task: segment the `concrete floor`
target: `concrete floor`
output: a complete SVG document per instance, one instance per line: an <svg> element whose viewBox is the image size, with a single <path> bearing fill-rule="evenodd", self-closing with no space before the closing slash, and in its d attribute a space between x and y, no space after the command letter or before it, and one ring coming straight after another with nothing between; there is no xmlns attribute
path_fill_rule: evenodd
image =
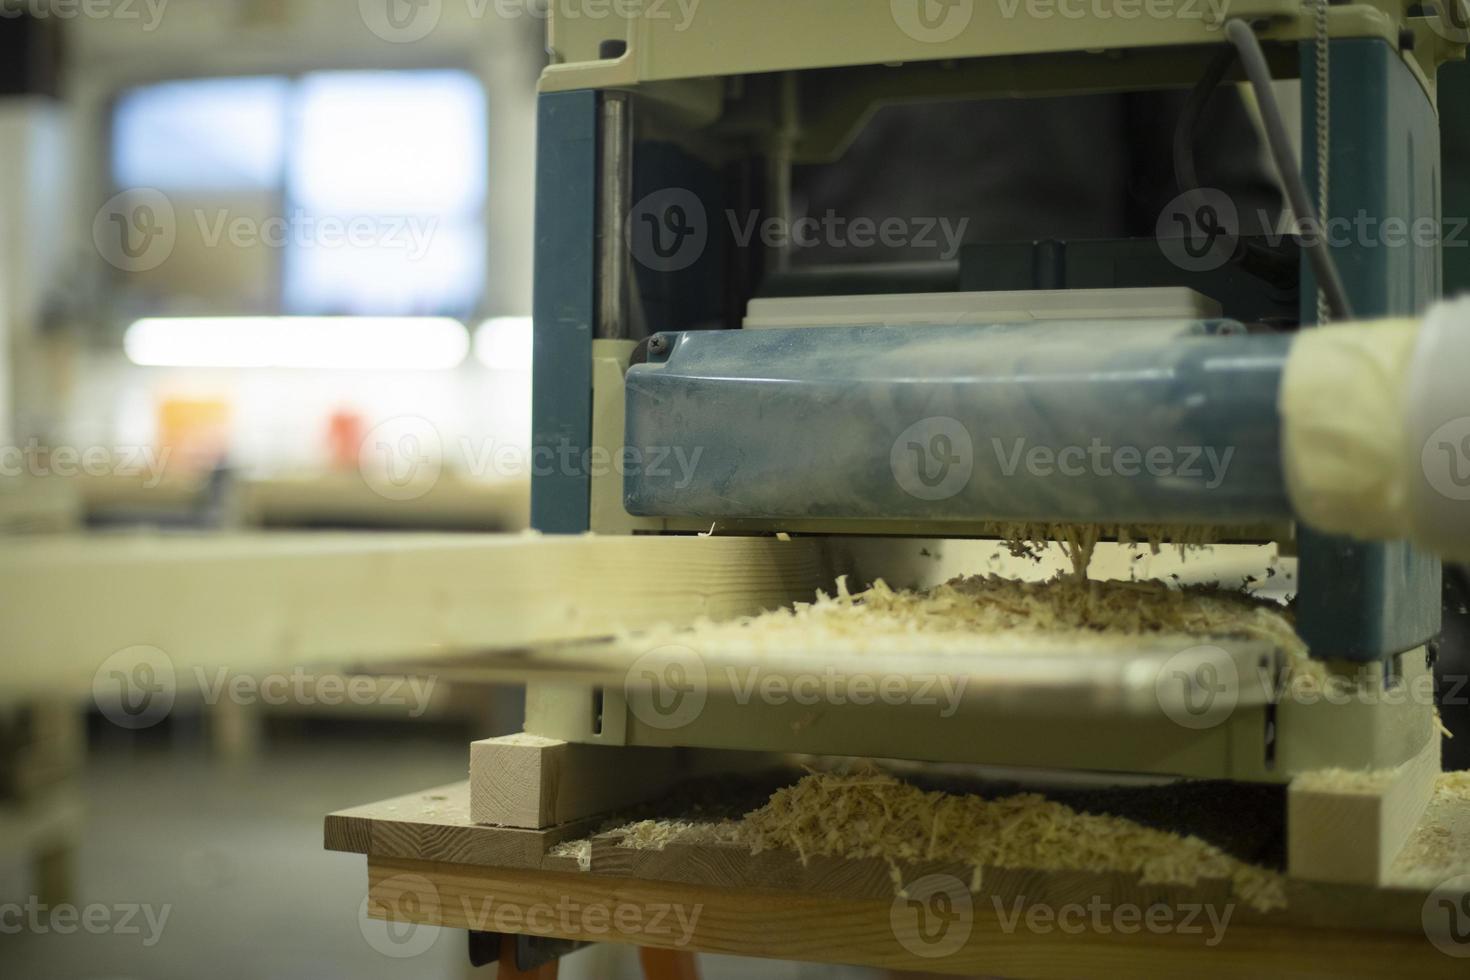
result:
<svg viewBox="0 0 1470 980"><path fill-rule="evenodd" d="M407 726L272 734L252 762L223 763L211 758L189 731L138 741L106 731L94 743L85 776L86 824L76 862L72 905L105 907L111 932L59 934L47 927L26 926L15 936L0 928L0 978L31 980L320 980L327 978L374 980L492 977L495 970L469 971L464 932L430 929L422 952L407 958L385 956L368 940L381 925L361 920L366 884L364 858L322 850L322 817L331 811L466 778L466 738L458 733ZM706 980L759 977L783 980L876 976L872 971L703 956L700 967ZM640 977L635 953L617 947L595 947L564 960L562 980L614 980ZM0 863L0 909L33 893L26 866ZM125 922L126 905L149 907Z"/></svg>

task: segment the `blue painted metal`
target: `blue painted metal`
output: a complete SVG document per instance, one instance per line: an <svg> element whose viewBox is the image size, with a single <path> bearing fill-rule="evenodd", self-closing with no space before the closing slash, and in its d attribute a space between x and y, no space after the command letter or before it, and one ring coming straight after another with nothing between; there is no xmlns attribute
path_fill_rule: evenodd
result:
<svg viewBox="0 0 1470 980"><path fill-rule="evenodd" d="M1281 370L1292 339L1283 335L1214 335L1205 323L1170 323L1050 323L720 331L668 335L671 351L632 368L627 377L625 504L634 515L699 518L786 518L888 521L1042 521L1158 523L1258 523L1292 518L1280 466L1280 421L1277 409Z"/></svg>
<svg viewBox="0 0 1470 980"><path fill-rule="evenodd" d="M1470 230L1466 223L1470 216L1470 61L1443 65L1439 73L1438 100L1441 119L1440 131L1443 144L1445 237L1445 291L1448 296L1470 291Z"/></svg>
<svg viewBox="0 0 1470 980"><path fill-rule="evenodd" d="M545 533L576 534L589 529L590 483L585 458L591 442L591 356L596 300L596 217L598 94L592 90L540 95L539 99L535 225L532 526Z"/></svg>
<svg viewBox="0 0 1470 980"><path fill-rule="evenodd" d="M1413 314L1422 310L1442 293L1441 254L1437 244L1391 243L1387 218L1407 222L1440 216L1438 118L1425 92L1394 48L1379 40L1342 40L1331 43L1331 219L1347 219L1352 227L1329 229L1339 239L1332 247L1358 317ZM1406 543L1364 544L1303 529L1299 537L1300 591L1297 610L1297 629L1316 657L1372 661L1421 645L1439 633L1441 617L1441 563ZM1309 42L1301 46L1303 119L1315 121L1314 48ZM1303 272L1302 322L1316 322L1316 287L1308 265ZM1304 171L1315 183L1316 157L1313 141L1307 138Z"/></svg>

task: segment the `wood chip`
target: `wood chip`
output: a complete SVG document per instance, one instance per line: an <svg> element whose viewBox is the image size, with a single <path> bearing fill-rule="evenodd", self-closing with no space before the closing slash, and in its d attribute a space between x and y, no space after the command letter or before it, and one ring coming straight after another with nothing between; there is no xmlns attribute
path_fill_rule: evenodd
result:
<svg viewBox="0 0 1470 980"><path fill-rule="evenodd" d="M1081 813L1037 794L1025 793L994 799L919 789L869 765L851 774L812 773L796 784L776 791L766 804L737 821L639 821L612 832L624 835L621 847L660 850L672 844L739 843L757 853L776 850L795 852L804 863L817 856L851 859L881 859L889 864L897 891L903 890L902 867L908 863L941 861L970 866L972 890L980 890L983 868L1136 873L1142 883L1192 886L1205 879L1230 881L1239 900L1261 912L1286 907L1285 879L1279 873L1242 862L1204 841L1149 828L1124 818Z"/></svg>

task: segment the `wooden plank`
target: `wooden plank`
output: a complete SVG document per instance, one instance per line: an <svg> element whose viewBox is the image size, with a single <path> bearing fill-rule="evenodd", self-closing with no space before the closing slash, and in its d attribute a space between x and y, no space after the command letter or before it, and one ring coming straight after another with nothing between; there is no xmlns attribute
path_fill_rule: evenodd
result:
<svg viewBox="0 0 1470 980"><path fill-rule="evenodd" d="M164 651L180 683L193 683L192 669L225 666L238 673L267 672L300 666L455 655L478 650L580 640L666 622L685 624L700 616L731 618L785 605L830 583L819 542L768 538L618 537L286 533L189 537L157 536L60 537L11 541L0 552L0 594L6 597L0 621L10 655L0 659L0 684L10 696L43 689L89 689L100 666L116 651L143 645Z"/></svg>
<svg viewBox="0 0 1470 980"><path fill-rule="evenodd" d="M473 742L471 746L471 819L478 824L540 830L623 808L658 796L670 789L678 777L680 760L677 751L577 744L527 733Z"/></svg>
<svg viewBox="0 0 1470 980"><path fill-rule="evenodd" d="M1333 774L1304 773L1293 780L1288 790L1288 862L1291 875L1302 880L1371 885L1385 884L1395 861L1429 806L1441 768L1441 739L1433 732L1416 756L1389 773L1366 775L1353 781Z"/></svg>
<svg viewBox="0 0 1470 980"><path fill-rule="evenodd" d="M328 850L374 855L515 868L538 868L551 865L546 853L558 844L590 834L596 829L597 819L581 821L542 830L496 829L476 827L470 819L469 783L462 782L330 814L324 824L324 846Z"/></svg>
<svg viewBox="0 0 1470 980"><path fill-rule="evenodd" d="M1057 907L1039 903L1012 907L980 900L947 910L936 934L911 921L918 913L902 899L855 900L763 889L723 889L685 884L372 858L369 862L369 911L375 917L451 928L509 932L686 951L864 965L899 970L1037 978L1175 976L1232 978L1255 973L1285 977L1401 976L1460 978L1464 965L1436 950L1422 934L1353 929L1303 929L1297 926L1230 922L1222 928L1140 928L1127 934L1107 926L1060 927Z"/></svg>
<svg viewBox="0 0 1470 980"><path fill-rule="evenodd" d="M719 890L785 892L850 901L891 902L895 896L893 870L884 860L815 857L805 860L793 852L776 850L754 854L735 844L670 844L660 851L620 847L621 834L597 832L604 819L595 818L539 832L476 825L469 820L469 783L461 783L332 815L327 822L327 848L368 854L370 858L451 863L470 875L476 867L490 877L505 869L575 872L591 878L640 881ZM1144 883L1136 874L984 867L981 878L984 900L1041 902L1052 906L1085 904L1095 900L1111 907L1200 906L1233 907L1232 923L1279 927L1396 932L1422 936L1425 897L1445 879L1470 872L1470 865L1436 865L1428 876L1402 864L1391 888L1287 880L1287 908L1263 914L1237 903L1227 881L1202 880L1192 886ZM1432 826L1420 827L1433 854L1470 854L1470 812L1456 820L1446 800ZM936 862L902 863L899 870L904 883L939 874L969 884L973 869ZM549 856L558 843L588 840L585 867L572 858Z"/></svg>

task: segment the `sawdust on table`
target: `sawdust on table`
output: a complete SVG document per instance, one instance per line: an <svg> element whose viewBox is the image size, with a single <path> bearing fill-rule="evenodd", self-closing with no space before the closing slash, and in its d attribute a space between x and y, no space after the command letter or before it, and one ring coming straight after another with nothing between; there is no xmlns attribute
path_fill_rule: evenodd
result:
<svg viewBox="0 0 1470 980"><path fill-rule="evenodd" d="M576 840L568 841L553 846L548 852L549 857L575 859L581 871L590 871L592 864L592 843L590 837Z"/></svg>
<svg viewBox="0 0 1470 980"><path fill-rule="evenodd" d="M1440 774L1426 814L1396 859L1393 868L1395 878L1406 878L1423 885L1433 886L1443 880L1470 873L1470 819L1464 815L1470 811L1470 771Z"/></svg>
<svg viewBox="0 0 1470 980"><path fill-rule="evenodd" d="M1470 770L1460 772L1444 773L1438 778L1436 786L1436 799L1470 803Z"/></svg>
<svg viewBox="0 0 1470 980"><path fill-rule="evenodd" d="M622 847L658 851L674 843L743 845L753 852L793 850L805 864L813 857L883 860L889 865L896 891L903 893L902 865L914 862L947 862L971 868L971 890L981 889L983 867L1138 874L1142 883L1192 886L1204 879L1229 880L1240 901L1261 912L1286 906L1285 881L1279 873L1242 862L1200 839L1153 829L1120 817L1082 813L1037 794L1023 793L994 799L920 789L869 766L852 774L812 773L793 786L777 790L765 805L735 821L644 820L615 829ZM575 844L563 845L564 856L582 856L590 867L590 845L580 852Z"/></svg>
<svg viewBox="0 0 1470 980"><path fill-rule="evenodd" d="M1266 641L1285 654L1288 683L1301 692L1355 684L1310 658L1286 606L1223 587L1174 587L1162 581L1098 581L1086 576L1095 546L1102 537L1148 542L1156 553L1167 542L1183 549L1209 543L1209 529L1135 528L1065 525L1010 525L1003 532L1013 556L1034 557L1045 544L1059 541L1073 568L1047 582L1029 582L993 575L964 576L925 592L895 590L879 579L866 591L851 593L845 576L837 580L834 596L819 592L813 602L725 623L704 620L667 638L756 655L766 651L820 650L826 642L858 655L888 639L899 642L923 637L925 650L942 650L939 639L1005 635L1008 641L1041 638L1101 646L1146 636L1187 639L1238 638ZM616 829L622 847L657 850L672 844L740 844L758 852L781 849L795 851L804 862L815 856L886 860L900 891L903 862L944 861L972 868L972 889L979 890L983 867L1132 873L1146 884L1193 885L1203 879L1229 880L1240 901L1261 912L1286 906L1285 877L1278 872L1246 863L1199 839L1145 827L1126 818L1082 813L1037 794L1025 793L995 799L924 791L874 768L850 775L813 773L737 821L642 820ZM590 842L562 844L560 852L590 866ZM1343 773L1344 779L1371 789L1385 773ZM1470 794L1469 779L1455 789Z"/></svg>
<svg viewBox="0 0 1470 980"><path fill-rule="evenodd" d="M851 592L847 575L837 579L833 595L818 591L813 601L730 621L697 620L689 629L667 627L625 637L646 646L685 644L752 657L767 653L901 654L917 648L928 654L980 655L1085 646L1114 651L1144 636L1196 644L1207 637L1263 640L1283 652L1290 668L1288 681L1315 687L1329 682L1327 670L1310 658L1294 627L1290 609L1278 602L1254 597L1242 590L1213 586L1176 587L1159 580L1093 580L1087 574L1097 543L1107 536L1126 544L1147 542L1156 553L1167 543L1185 551L1213 541L1211 528L1191 527L1012 523L997 527L1013 556L1038 558L1042 549L1055 541L1070 560L1071 570L1042 583L992 575L963 576L927 591L895 590L880 578L864 591Z"/></svg>
<svg viewBox="0 0 1470 980"><path fill-rule="evenodd" d="M839 652L847 656L883 653L896 656L911 652L981 656L989 652L1011 654L1029 649L1090 648L1105 652L1147 637L1192 646L1209 639L1261 640L1281 651L1287 666L1286 681L1301 693L1341 685L1351 689L1353 681L1330 673L1322 663L1312 660L1295 630L1290 610L1274 601L1255 598L1239 590L1200 586L1174 587L1162 581L1100 581L1064 574L1046 582L1029 582L993 575L961 577L927 591L892 590L881 578L867 591L850 592L846 576L838 578L833 596L820 591L812 602L727 622L698 621L689 628L656 630L638 635L641 645L684 644L703 650L758 657L768 653L814 657Z"/></svg>

